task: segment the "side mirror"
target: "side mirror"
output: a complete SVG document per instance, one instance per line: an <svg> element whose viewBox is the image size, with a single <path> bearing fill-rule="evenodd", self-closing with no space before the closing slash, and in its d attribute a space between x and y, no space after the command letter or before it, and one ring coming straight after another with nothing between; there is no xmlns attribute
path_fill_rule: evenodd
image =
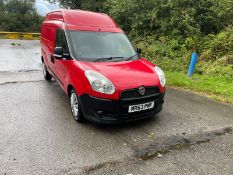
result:
<svg viewBox="0 0 233 175"><path fill-rule="evenodd" d="M140 55L142 51L141 48L137 48L136 51L139 55Z"/></svg>
<svg viewBox="0 0 233 175"><path fill-rule="evenodd" d="M62 59L63 57L63 48L61 47L56 47L54 50L54 55L53 53L54 58L58 59Z"/></svg>

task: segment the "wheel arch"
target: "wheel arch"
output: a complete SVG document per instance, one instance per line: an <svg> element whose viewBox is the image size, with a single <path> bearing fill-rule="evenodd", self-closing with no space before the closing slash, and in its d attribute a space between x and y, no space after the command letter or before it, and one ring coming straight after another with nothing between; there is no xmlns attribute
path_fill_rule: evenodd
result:
<svg viewBox="0 0 233 175"><path fill-rule="evenodd" d="M67 93L70 98L70 96L71 90L74 89L75 90L74 86L70 84L67 86Z"/></svg>

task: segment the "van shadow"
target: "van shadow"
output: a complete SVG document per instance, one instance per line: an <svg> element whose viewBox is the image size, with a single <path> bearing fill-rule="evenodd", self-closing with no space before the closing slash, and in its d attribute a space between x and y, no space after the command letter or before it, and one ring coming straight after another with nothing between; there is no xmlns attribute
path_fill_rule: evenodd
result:
<svg viewBox="0 0 233 175"><path fill-rule="evenodd" d="M118 124L112 124L108 125L98 124L88 122L88 126L89 124L93 127L101 131L111 131L112 133L131 129L133 130L136 129L143 128L147 125L148 125L153 122L154 123L155 123L159 122L160 118L159 120L159 115L155 115L155 116L145 119L137 121L129 122Z"/></svg>

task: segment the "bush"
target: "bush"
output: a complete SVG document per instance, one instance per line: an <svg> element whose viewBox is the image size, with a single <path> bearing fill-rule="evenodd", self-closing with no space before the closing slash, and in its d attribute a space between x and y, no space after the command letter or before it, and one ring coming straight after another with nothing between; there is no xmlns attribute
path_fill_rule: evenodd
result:
<svg viewBox="0 0 233 175"><path fill-rule="evenodd" d="M142 54L144 57L160 66L165 70L174 71L181 71L187 73L191 56L194 51L198 52L200 57L197 66L196 72L200 74L204 74L208 75L226 77L224 78L232 79L233 77L233 27L229 27L224 31L216 35L201 36L197 37L188 37L184 39L180 37L176 37L160 36L158 40L153 36L141 37L137 37L134 41L136 47L142 48L143 52Z"/></svg>

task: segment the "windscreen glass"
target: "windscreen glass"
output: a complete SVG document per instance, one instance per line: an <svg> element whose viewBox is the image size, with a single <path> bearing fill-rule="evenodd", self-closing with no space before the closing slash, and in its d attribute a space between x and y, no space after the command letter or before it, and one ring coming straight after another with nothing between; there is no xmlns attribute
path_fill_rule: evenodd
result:
<svg viewBox="0 0 233 175"><path fill-rule="evenodd" d="M131 59L136 59L137 55L133 47L129 41L125 34L121 33L99 32L76 31L69 31L70 40L72 47L73 52L76 58L76 59L86 61L95 61L102 60L100 61L116 60L118 61L133 58Z"/></svg>

